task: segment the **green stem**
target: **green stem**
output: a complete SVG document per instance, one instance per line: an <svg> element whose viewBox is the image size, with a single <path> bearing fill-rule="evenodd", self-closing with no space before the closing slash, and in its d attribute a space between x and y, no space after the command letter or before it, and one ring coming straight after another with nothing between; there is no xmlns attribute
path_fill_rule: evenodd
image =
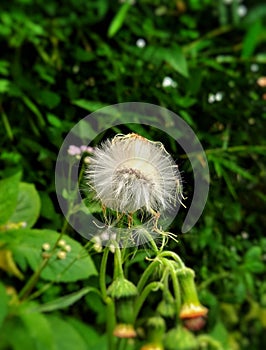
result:
<svg viewBox="0 0 266 350"><path fill-rule="evenodd" d="M137 288L140 294L141 292L145 286L145 285L149 278L153 273L157 267L160 263L160 261L156 258L144 271L137 285Z"/></svg>
<svg viewBox="0 0 266 350"><path fill-rule="evenodd" d="M185 53L189 52L201 42L207 39L210 39L217 36L221 35L230 31L234 28L233 27L229 25L225 25L225 26L220 27L213 30L209 32L205 35L199 39L193 41L187 45L185 45L182 47L182 51Z"/></svg>
<svg viewBox="0 0 266 350"><path fill-rule="evenodd" d="M6 132L10 140L13 141L14 138L13 135L12 129L9 122L8 118L3 109L2 104L0 104L0 112L2 116L2 120L5 128L6 130Z"/></svg>
<svg viewBox="0 0 266 350"><path fill-rule="evenodd" d="M134 313L133 318L134 322L135 322L141 308L146 299L151 292L154 291L158 290L159 288L163 288L163 284L161 282L155 281L147 285L137 299L134 306Z"/></svg>
<svg viewBox="0 0 266 350"><path fill-rule="evenodd" d="M230 275L230 273L228 272L223 272L218 275L216 275L201 283L197 288L199 290L204 289L212 283L218 280L229 277Z"/></svg>
<svg viewBox="0 0 266 350"><path fill-rule="evenodd" d="M103 300L105 301L107 300L107 296L106 279L106 271L108 256L109 252L109 248L107 247L105 247L101 263L100 270L99 280L100 288Z"/></svg>
<svg viewBox="0 0 266 350"><path fill-rule="evenodd" d="M158 257L170 257L176 262L179 264L180 268L184 268L185 266L185 265L181 258L175 253L171 251L165 251L161 253L160 253Z"/></svg>
<svg viewBox="0 0 266 350"><path fill-rule="evenodd" d="M120 247L115 243L116 246L114 256L115 261L114 262L114 279L119 278L123 278L124 276L122 260L122 257Z"/></svg>
<svg viewBox="0 0 266 350"><path fill-rule="evenodd" d="M107 332L108 346L108 350L115 350L115 339L113 335L113 333L115 326L116 321L115 318L115 308L114 301L109 297L107 297L105 301L107 306Z"/></svg>
<svg viewBox="0 0 266 350"><path fill-rule="evenodd" d="M179 284L177 275L173 265L169 260L165 259L163 259L163 262L165 266L169 269L169 272L171 277L173 288L174 295L176 303L176 309L177 319L179 319L179 315L181 307L181 296ZM184 264L183 265L185 268Z"/></svg>
<svg viewBox="0 0 266 350"><path fill-rule="evenodd" d="M28 281L24 286L18 295L19 299L22 300L26 299L27 297L35 286L39 278L42 271L46 266L47 265L50 258L45 258L41 263L38 268L33 274Z"/></svg>

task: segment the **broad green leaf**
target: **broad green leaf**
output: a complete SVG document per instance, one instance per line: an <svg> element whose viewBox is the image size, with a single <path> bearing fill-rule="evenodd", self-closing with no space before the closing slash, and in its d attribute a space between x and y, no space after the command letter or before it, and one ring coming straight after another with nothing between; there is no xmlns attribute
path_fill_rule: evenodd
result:
<svg viewBox="0 0 266 350"><path fill-rule="evenodd" d="M35 346L34 349L41 350L56 350L57 348L55 343L53 339L51 326L45 316L40 313L33 312L29 313L26 312L22 314L21 313L20 317L26 329L25 335L33 340Z"/></svg>
<svg viewBox="0 0 266 350"><path fill-rule="evenodd" d="M108 37L110 38L114 36L119 30L122 26L125 20L127 13L131 6L129 0L127 0L120 8L113 19L108 29Z"/></svg>
<svg viewBox="0 0 266 350"><path fill-rule="evenodd" d="M244 263L246 267L246 269L252 273L260 273L264 272L265 268L265 266L263 262L262 261L262 251L260 247L258 246L252 246L247 252L244 257Z"/></svg>
<svg viewBox="0 0 266 350"><path fill-rule="evenodd" d="M9 318L5 321L0 329L0 349L7 350L20 350L24 349L33 350L40 350L36 346L34 340L28 336L28 331L25 324L23 322L18 316L14 316Z"/></svg>
<svg viewBox="0 0 266 350"><path fill-rule="evenodd" d="M187 78L189 76L186 58L185 57L182 51L181 47L180 47L176 45L171 48L167 49L164 49L164 51L165 61L172 66L172 68L182 75Z"/></svg>
<svg viewBox="0 0 266 350"><path fill-rule="evenodd" d="M63 297L58 298L42 305L36 307L36 311L41 312L50 312L59 309L63 309L73 304L87 294L91 292L94 292L99 293L99 292L96 288L92 287L85 287L83 288L77 292L72 293Z"/></svg>
<svg viewBox="0 0 266 350"><path fill-rule="evenodd" d="M75 349L82 350L89 350L90 347L85 341L79 333L68 321L68 318L66 321L61 318L54 316L49 315L47 318L50 325L53 331L52 338L56 345L56 349L61 350L71 350Z"/></svg>
<svg viewBox="0 0 266 350"><path fill-rule="evenodd" d="M80 335L85 341L88 347L88 350L107 350L107 342L106 335L101 336L91 327L87 325L76 319L68 317L67 321Z"/></svg>
<svg viewBox="0 0 266 350"><path fill-rule="evenodd" d="M25 222L27 228L32 227L37 220L39 216L40 212L40 198L33 184L23 183L19 183L19 190L17 202L17 206L14 212L9 220L12 224L13 223Z"/></svg>
<svg viewBox="0 0 266 350"><path fill-rule="evenodd" d="M223 323L218 321L212 330L210 334L213 338L220 342L227 350L228 342L228 333Z"/></svg>
<svg viewBox="0 0 266 350"><path fill-rule="evenodd" d="M39 92L40 100L41 98L41 103L50 109L52 109L59 105L61 98L58 94L48 90L43 90Z"/></svg>
<svg viewBox="0 0 266 350"><path fill-rule="evenodd" d="M78 280L85 279L93 275L97 275L97 271L91 258L83 247L73 239L67 236L62 236L61 239L65 240L66 244L71 247L71 251L66 253L66 255L64 259L57 258L57 254L63 249L57 246L54 254L45 268L41 273L41 277L47 280L65 282L74 282ZM38 230L24 229L22 230L17 230L9 231L5 239L8 244L9 249L12 250L17 263L23 270L28 264L34 272L40 265L43 259L42 256L42 245L47 242L51 248L53 247L59 238L59 234L57 232L50 230Z"/></svg>
<svg viewBox="0 0 266 350"><path fill-rule="evenodd" d="M55 210L53 202L47 192L41 191L40 193L39 191L41 202L41 216L48 219L53 219L55 215Z"/></svg>
<svg viewBox="0 0 266 350"><path fill-rule="evenodd" d="M261 259L262 251L260 247L258 246L253 246L247 251L244 257L244 261L246 262L250 262L256 260Z"/></svg>
<svg viewBox="0 0 266 350"><path fill-rule="evenodd" d="M8 312L8 297L7 295L5 286L1 283L0 284L0 328L1 330L1 326Z"/></svg>
<svg viewBox="0 0 266 350"><path fill-rule="evenodd" d="M19 190L19 181L22 173L18 173L8 178L1 180L0 181L0 225L6 223L14 211L16 207L18 194Z"/></svg>

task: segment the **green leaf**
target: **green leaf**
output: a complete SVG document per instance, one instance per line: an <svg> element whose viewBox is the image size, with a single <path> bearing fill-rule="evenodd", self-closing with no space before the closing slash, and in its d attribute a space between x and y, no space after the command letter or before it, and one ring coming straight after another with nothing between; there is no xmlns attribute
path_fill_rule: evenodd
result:
<svg viewBox="0 0 266 350"><path fill-rule="evenodd" d="M223 158L220 158L219 160L222 165L232 171L240 175L244 178L245 178L254 182L256 180L252 174L239 166L232 160L228 160Z"/></svg>
<svg viewBox="0 0 266 350"><path fill-rule="evenodd" d="M36 311L41 312L49 312L60 309L63 309L73 304L78 300L82 298L82 297L90 292L94 292L99 293L99 292L96 288L92 287L85 287L83 288L77 292L75 292L60 298L58 298L42 305L38 306L37 305Z"/></svg>
<svg viewBox="0 0 266 350"><path fill-rule="evenodd" d="M61 128L63 123L61 119L53 114L49 113L47 113L47 119L50 124L56 128Z"/></svg>
<svg viewBox="0 0 266 350"><path fill-rule="evenodd" d="M247 251L244 257L244 261L247 262L251 262L255 260L257 260L261 258L262 252L261 248L258 246L253 246Z"/></svg>
<svg viewBox="0 0 266 350"><path fill-rule="evenodd" d="M48 321L45 316L40 313L24 313L20 315L21 319L26 328L26 336L32 339L35 345L34 349L43 350L56 350L57 348L54 342L52 335L52 330L50 325Z"/></svg>
<svg viewBox="0 0 266 350"><path fill-rule="evenodd" d="M6 79L0 79L0 93L4 93L8 91L9 89L10 81Z"/></svg>
<svg viewBox="0 0 266 350"><path fill-rule="evenodd" d="M19 183L19 191L18 195L17 206L14 212L10 218L9 221L13 223L26 222L28 228L32 227L37 220L39 216L40 212L40 198L33 184L23 183Z"/></svg>
<svg viewBox="0 0 266 350"><path fill-rule="evenodd" d="M100 349L102 350L106 349L107 350L107 343L106 339L104 339L105 341L103 345L102 343L100 347L99 345L103 342L101 342L102 338L95 330L95 329L86 324L83 323L77 319L71 318L73 317L68 317L67 320L68 324L70 324L79 334L83 339L87 345L90 350L92 350L92 346L94 349L94 346L98 345L99 347L96 349Z"/></svg>
<svg viewBox="0 0 266 350"><path fill-rule="evenodd" d="M0 74L6 76L10 75L9 74L9 70L10 64L8 61L4 60L0 60Z"/></svg>
<svg viewBox="0 0 266 350"><path fill-rule="evenodd" d="M52 109L59 105L59 104L61 100L60 96L58 94L48 90L42 90L44 91L40 91L39 96L40 94L41 103L50 109Z"/></svg>
<svg viewBox="0 0 266 350"><path fill-rule="evenodd" d="M89 346L82 337L79 333L68 321L68 318L66 321L61 318L54 316L49 315L47 318L53 331L52 337L54 342L56 345L56 349L61 350L71 350L75 349L82 350L89 350L90 348Z"/></svg>
<svg viewBox="0 0 266 350"><path fill-rule="evenodd" d="M8 318L4 323L0 329L0 335L1 333L0 342L0 349L7 350L15 350L30 349L34 350L37 349L32 338L28 336L28 331L25 325L21 319L17 316L13 316L12 318Z"/></svg>
<svg viewBox="0 0 266 350"><path fill-rule="evenodd" d="M225 327L222 322L217 322L215 326L211 332L210 335L215 339L220 342L226 349L228 345L228 333Z"/></svg>
<svg viewBox="0 0 266 350"><path fill-rule="evenodd" d="M26 95L22 95L21 97L26 106L30 109L37 118L37 119L39 122L40 126L45 126L45 122L41 113L38 108Z"/></svg>
<svg viewBox="0 0 266 350"><path fill-rule="evenodd" d="M187 78L189 76L186 58L185 57L182 51L181 47L180 47L176 45L172 47L172 48L164 50L165 61L175 70L182 75Z"/></svg>
<svg viewBox="0 0 266 350"><path fill-rule="evenodd" d="M5 286L1 283L0 284L0 328L8 312L8 297L7 295Z"/></svg>
<svg viewBox="0 0 266 350"><path fill-rule="evenodd" d="M21 173L18 173L8 178L1 180L0 181L0 224L5 224L8 220L14 211L16 207L17 202L17 198L19 190L19 183L21 175Z"/></svg>
<svg viewBox="0 0 266 350"><path fill-rule="evenodd" d="M39 191L41 202L41 216L42 216L47 219L53 219L55 215L55 210L53 202L47 192L41 191L40 193Z"/></svg>
<svg viewBox="0 0 266 350"><path fill-rule="evenodd" d="M91 258L83 247L73 239L67 236L62 236L61 239L65 240L66 244L71 246L71 251L66 253L65 259L58 259L56 255L63 248L56 247L55 253L50 259L48 264L42 272L41 275L42 278L50 281L65 282L74 282L78 280L86 279L93 275L97 275L97 271ZM42 247L43 243L49 243L52 249L60 236L57 232L50 230L38 230L24 229L20 230L9 231L5 238L9 248L14 253L14 257L18 265L24 270L27 263L34 272L38 268L42 261Z"/></svg>
<svg viewBox="0 0 266 350"><path fill-rule="evenodd" d="M265 268L265 267L262 261L262 251L260 247L258 246L252 246L247 252L244 257L244 263L247 270L252 273L260 273L264 272Z"/></svg>
<svg viewBox="0 0 266 350"><path fill-rule="evenodd" d="M247 58L251 57L255 50L259 42L260 36L265 29L264 28L261 21L257 21L252 25L250 26L247 32L243 41L242 55L241 53L242 58Z"/></svg>
<svg viewBox="0 0 266 350"><path fill-rule="evenodd" d="M120 8L113 19L108 29L108 34L107 34L109 38L113 37L119 30L122 26L124 22L128 11L131 6L129 0L127 0Z"/></svg>
<svg viewBox="0 0 266 350"><path fill-rule="evenodd" d="M78 99L80 100L76 100L72 101L72 105L73 104L90 112L93 112L97 110L106 106L108 105L100 102L94 101L90 101L82 99Z"/></svg>

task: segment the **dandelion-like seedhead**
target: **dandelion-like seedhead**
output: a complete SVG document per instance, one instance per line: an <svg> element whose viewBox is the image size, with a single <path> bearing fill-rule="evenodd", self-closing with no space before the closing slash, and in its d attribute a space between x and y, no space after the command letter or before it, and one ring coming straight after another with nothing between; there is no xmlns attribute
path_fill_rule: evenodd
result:
<svg viewBox="0 0 266 350"><path fill-rule="evenodd" d="M71 130L67 135L60 149L56 164L55 180L57 197L61 208L69 224L86 239L91 240L95 238L95 245L98 250L103 246L115 244L121 246L138 246L158 239L164 244L170 237L175 239L176 235L166 231L173 221L181 207L182 191L181 178L176 164L161 143L151 141L136 134L122 135L117 135L112 139L106 141L94 150L90 147L92 140L110 128L121 125L121 119L125 125L133 123L153 127L172 137L182 149L191 165L194 177L193 193L189 193L190 201L181 229L182 233L188 232L195 224L199 218L206 202L209 186L209 175L207 159L203 149L197 137L185 121L176 114L162 107L146 103L130 102L107 106L81 119ZM102 204L102 214L98 215L100 211L99 204ZM91 201L92 197L98 200L97 204Z"/></svg>
<svg viewBox="0 0 266 350"><path fill-rule="evenodd" d="M94 150L94 154L86 171L87 184L95 191L96 198L101 201L102 205L115 211L121 213L130 214L139 210L143 210L152 215L160 214L175 205L182 193L181 178L177 166L170 155L165 149L162 143L158 142L154 142L136 134L120 135L115 136L112 140L107 140Z"/></svg>

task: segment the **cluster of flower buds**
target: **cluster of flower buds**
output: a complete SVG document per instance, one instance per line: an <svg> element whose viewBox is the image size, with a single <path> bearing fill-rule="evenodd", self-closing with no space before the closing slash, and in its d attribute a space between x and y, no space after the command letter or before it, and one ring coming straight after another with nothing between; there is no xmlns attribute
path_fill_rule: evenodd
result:
<svg viewBox="0 0 266 350"><path fill-rule="evenodd" d="M59 249L56 255L57 257L57 259L62 260L66 259L67 255L71 250L71 246L69 244L68 245L64 239L61 239L57 242L57 246ZM51 246L48 242L44 242L46 243L43 243L42 248L43 251L42 256L44 258L49 258L51 255Z"/></svg>
<svg viewBox="0 0 266 350"><path fill-rule="evenodd" d="M0 231L4 231L16 229L26 228L27 224L25 221L20 221L22 222L15 222L17 223L11 222L4 224L6 225L0 226Z"/></svg>
<svg viewBox="0 0 266 350"><path fill-rule="evenodd" d="M108 228L104 230L104 231L97 235L95 235L91 241L92 241L94 250L99 253L102 251L103 247L104 246L108 246L111 252L114 253L115 249L115 245L111 242L116 240L116 233L112 232L112 230Z"/></svg>

